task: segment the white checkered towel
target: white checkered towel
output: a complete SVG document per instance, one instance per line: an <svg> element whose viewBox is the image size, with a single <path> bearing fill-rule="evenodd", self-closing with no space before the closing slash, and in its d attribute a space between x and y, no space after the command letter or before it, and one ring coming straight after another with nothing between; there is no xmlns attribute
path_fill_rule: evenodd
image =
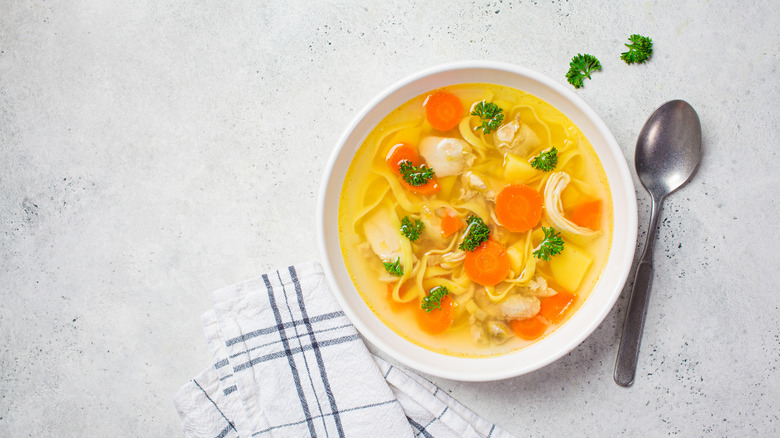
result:
<svg viewBox="0 0 780 438"><path fill-rule="evenodd" d="M427 380L371 355L331 295L319 264L312 262L269 273L243 283L218 290L213 295L214 309L203 315L206 336L215 364L184 385L174 397L186 437L384 437L508 437L512 436L461 405Z"/></svg>

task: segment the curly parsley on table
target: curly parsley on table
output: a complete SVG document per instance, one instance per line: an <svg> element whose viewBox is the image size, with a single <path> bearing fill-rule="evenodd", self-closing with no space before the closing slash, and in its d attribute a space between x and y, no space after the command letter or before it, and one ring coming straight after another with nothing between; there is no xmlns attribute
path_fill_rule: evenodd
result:
<svg viewBox="0 0 780 438"><path fill-rule="evenodd" d="M566 74L567 81L576 88L580 88L584 86L584 79L586 78L591 79L591 74L596 71L601 71L602 69L600 61L590 54L579 54L571 59L569 71Z"/></svg>
<svg viewBox="0 0 780 438"><path fill-rule="evenodd" d="M652 39L638 34L632 34L629 38L630 43L624 45L630 49L626 52L622 52L620 58L628 64L637 63L644 63L649 59L653 52L653 47Z"/></svg>

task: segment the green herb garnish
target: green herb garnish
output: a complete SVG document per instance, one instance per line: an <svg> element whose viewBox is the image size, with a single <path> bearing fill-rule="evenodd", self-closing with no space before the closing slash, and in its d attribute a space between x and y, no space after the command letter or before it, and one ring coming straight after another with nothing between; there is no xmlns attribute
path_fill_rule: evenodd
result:
<svg viewBox="0 0 780 438"><path fill-rule="evenodd" d="M406 160L400 163L399 168L403 179L409 184L413 186L421 186L427 183L434 175L433 169L428 167L424 163L418 167L414 166L410 161Z"/></svg>
<svg viewBox="0 0 780 438"><path fill-rule="evenodd" d="M590 74L595 71L599 71L602 69L599 61L594 56L587 54L578 54L570 61L570 68L566 75L567 81L576 88L580 88L584 86L583 82L584 78L592 79L591 78Z"/></svg>
<svg viewBox="0 0 780 438"><path fill-rule="evenodd" d="M437 286L430 289L426 297L422 298L421 308L427 312L429 312L434 309L441 309L441 301L443 297L449 294L447 287L443 286Z"/></svg>
<svg viewBox="0 0 780 438"><path fill-rule="evenodd" d="M556 232L553 227L542 227L545 236L541 243L533 252L533 256L542 260L549 261L551 257L562 252L564 248L564 242L560 236L560 233Z"/></svg>
<svg viewBox="0 0 780 438"><path fill-rule="evenodd" d="M643 63L647 61L653 53L652 45L652 39L638 34L634 34L629 37L631 43L624 45L630 49L626 52L622 52L620 58L628 64L637 63Z"/></svg>
<svg viewBox="0 0 780 438"><path fill-rule="evenodd" d="M401 227L400 229L403 235L405 236L412 242L416 241L420 236L424 226L423 222L419 219L415 219L414 222L406 215L401 221Z"/></svg>
<svg viewBox="0 0 780 438"><path fill-rule="evenodd" d="M554 146L549 150L541 152L540 154L532 159L530 163L532 167L533 167L544 172L548 172L555 169L558 161L557 150Z"/></svg>
<svg viewBox="0 0 780 438"><path fill-rule="evenodd" d="M398 276L403 276L403 269L400 263L400 257L398 257L396 261L391 263L392 262L383 262L383 265L387 272L393 275Z"/></svg>
<svg viewBox="0 0 780 438"><path fill-rule="evenodd" d="M480 117L482 124L475 129L478 130L482 130L484 134L488 134L496 130L504 119L503 109L498 106L495 103L482 101L476 105L471 113L471 115Z"/></svg>
<svg viewBox="0 0 780 438"><path fill-rule="evenodd" d="M459 249L469 251L473 251L489 238L490 231L488 227L481 218L475 215L471 215L467 220L467 233L463 241L459 246Z"/></svg>

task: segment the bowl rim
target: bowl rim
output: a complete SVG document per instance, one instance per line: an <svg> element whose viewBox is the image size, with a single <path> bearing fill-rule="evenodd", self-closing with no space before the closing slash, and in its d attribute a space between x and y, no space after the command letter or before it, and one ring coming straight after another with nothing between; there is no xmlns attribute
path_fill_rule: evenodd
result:
<svg viewBox="0 0 780 438"><path fill-rule="evenodd" d="M596 330L614 306L624 287L632 266L638 234L637 202L635 188L627 162L615 138L600 117L575 93L547 76L517 65L497 61L469 60L441 64L421 70L393 83L373 98L357 113L338 139L326 165L319 189L316 216L316 226L320 259L329 286L339 305L363 337L387 355L403 364L426 374L459 381L494 381L513 377L539 369L557 360L574 349ZM328 233L335 231L326 229L329 194L337 162L349 139L363 120L383 102L403 88L429 77L445 73L470 70L488 70L518 76L540 84L567 101L587 119L603 139L603 145L613 160L616 182L608 178L614 206L616 202L616 193L620 192L626 210L621 212L621 242L616 241L618 224L613 224L613 232L608 259L594 289L599 288L608 266L617 265L609 296L605 297L594 315L579 324L586 326L567 336L554 336L579 315L588 302L593 291L572 318L541 341L516 351L494 356L476 357L457 357L431 351L412 343L385 326L397 339L401 339L406 353L372 330L348 301L337 280L334 266L328 255ZM466 360L459 371L431 365L418 359L412 352L427 356L441 356L439 362L455 364ZM539 350L542 358L522 366L511 367L513 357L532 349ZM554 338L560 340L555 348L535 348L546 340ZM480 372L490 360L502 364ZM336 200L340 199L343 178L338 183ZM613 255L620 253L623 262L612 262ZM479 81L454 81L441 86L458 83ZM338 204L334 210L338 221ZM612 187L615 182L621 183L620 187ZM604 157L597 153L603 165ZM617 215L613 213L613 217L617 223ZM407 96L405 101L415 96ZM553 105L569 117L567 113ZM527 92L536 95L531 89Z"/></svg>

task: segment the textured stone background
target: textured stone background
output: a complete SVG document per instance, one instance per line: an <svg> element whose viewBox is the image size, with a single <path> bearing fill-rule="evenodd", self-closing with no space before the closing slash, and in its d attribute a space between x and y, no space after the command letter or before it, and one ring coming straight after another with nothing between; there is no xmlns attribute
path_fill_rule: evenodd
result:
<svg viewBox="0 0 780 438"><path fill-rule="evenodd" d="M780 5L777 1L659 1L655 2L471 1L363 2L209 1L61 2L11 0L0 2L0 331L0 436L178 436L182 433L171 399L178 387L210 363L198 317L210 305L210 291L277 267L317 258L314 214L320 175L342 129L363 105L392 82L425 67L460 59L501 60L528 67L564 83L569 60L578 51L597 55L605 68L577 92L600 114L617 139L631 167L636 136L645 119L663 101L685 98L699 111L704 132L704 160L694 181L666 201L656 256L656 274L635 386L627 390L612 383L612 372L628 289L600 328L573 352L542 370L510 380L480 384L436 380L452 395L485 417L522 436L628 436L651 435L777 436L780 432L780 318L778 310L778 161ZM627 66L618 57L630 33L653 36L656 54L647 65ZM647 229L648 197L638 184L641 241Z"/></svg>

